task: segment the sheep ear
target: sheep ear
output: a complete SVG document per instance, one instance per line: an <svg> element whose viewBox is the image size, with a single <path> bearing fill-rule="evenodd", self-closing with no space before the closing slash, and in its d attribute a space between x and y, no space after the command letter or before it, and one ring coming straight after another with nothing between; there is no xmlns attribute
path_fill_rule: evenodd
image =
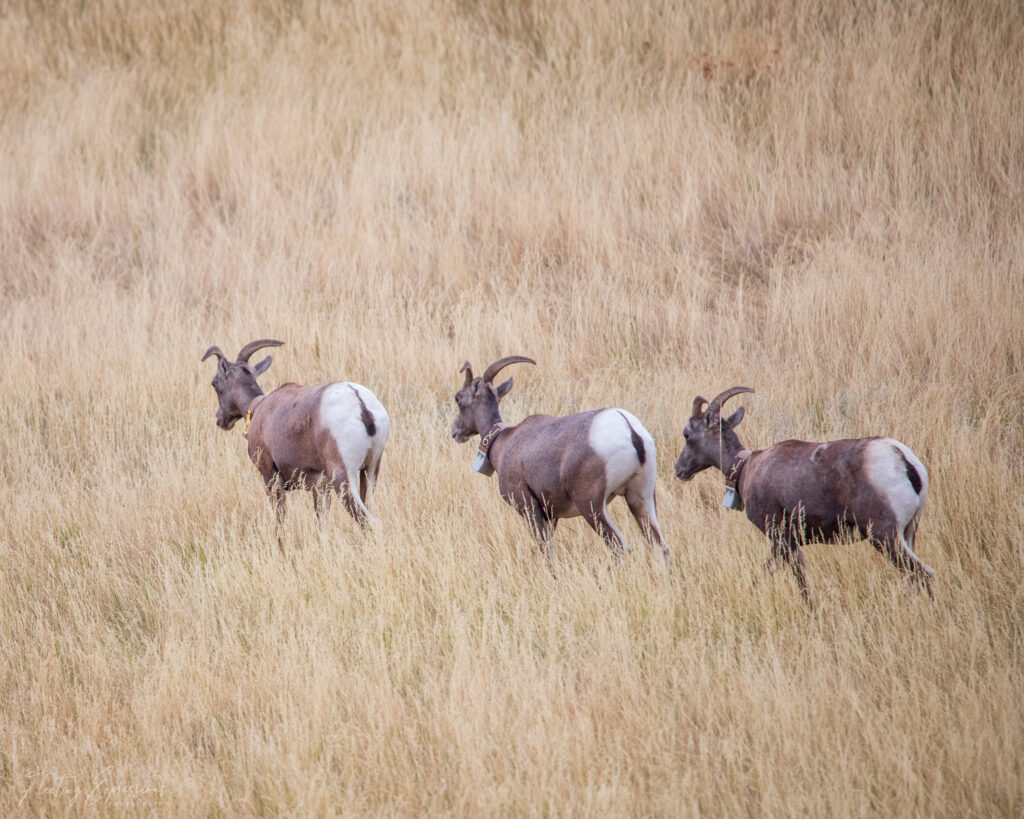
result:
<svg viewBox="0 0 1024 819"><path fill-rule="evenodd" d="M498 399L501 400L511 389L513 385L513 378L511 377L499 385L496 389Z"/></svg>
<svg viewBox="0 0 1024 819"><path fill-rule="evenodd" d="M726 420L726 424L731 427L734 428L743 420L745 409L742 405Z"/></svg>
<svg viewBox="0 0 1024 819"><path fill-rule="evenodd" d="M265 372L268 369L272 362L272 356L267 356L267 357L255 365L251 367L251 369L253 376L258 376Z"/></svg>

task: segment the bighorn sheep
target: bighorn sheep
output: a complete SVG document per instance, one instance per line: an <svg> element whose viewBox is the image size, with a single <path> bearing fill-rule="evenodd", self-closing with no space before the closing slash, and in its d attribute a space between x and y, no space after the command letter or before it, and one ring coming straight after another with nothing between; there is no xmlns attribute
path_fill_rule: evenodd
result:
<svg viewBox="0 0 1024 819"><path fill-rule="evenodd" d="M658 526L655 497L656 457L654 439L633 415L622 409L603 409L560 417L533 414L513 427L503 424L498 404L513 386L512 377L495 387L492 380L507 365L518 362L536 363L525 356L507 356L494 362L476 379L468 361L464 363L465 381L454 397L459 412L451 428L452 437L461 444L477 433L482 435L475 468L486 475L497 472L501 496L525 518L549 559L553 556L552 535L559 519L580 516L601 536L617 561L628 547L607 513L606 502L614 496L623 495L648 544L660 546L667 566L669 549Z"/></svg>
<svg viewBox="0 0 1024 819"><path fill-rule="evenodd" d="M745 511L749 520L772 539L772 555L765 567L772 572L783 562L790 564L805 600L810 601L800 543L833 542L854 533L867 540L931 594L930 579L935 572L914 554L914 539L927 494L928 478L925 468L910 449L894 439L876 437L839 440L823 443L788 440L754 453L743 447L734 430L745 414L742 406L726 419L721 418L722 403L735 395L754 391L745 387L734 387L717 395L704 410L707 400L697 395L684 431L685 444L675 465L676 476L685 482L707 467L716 466L726 477L726 506Z"/></svg>
<svg viewBox="0 0 1024 819"><path fill-rule="evenodd" d="M357 383L339 382L311 387L288 383L265 395L255 380L272 364L270 355L254 366L247 361L260 348L281 346L283 342L264 338L244 345L235 362L230 362L216 345L207 349L202 361L214 354L218 359L217 370L211 383L218 396L217 425L228 431L244 416L249 455L261 474L280 523L284 515L284 491L298 488L313 491L315 512L319 519L329 508L332 490L341 496L348 512L361 526L371 519L366 505L372 494L390 427L389 415L371 391Z"/></svg>

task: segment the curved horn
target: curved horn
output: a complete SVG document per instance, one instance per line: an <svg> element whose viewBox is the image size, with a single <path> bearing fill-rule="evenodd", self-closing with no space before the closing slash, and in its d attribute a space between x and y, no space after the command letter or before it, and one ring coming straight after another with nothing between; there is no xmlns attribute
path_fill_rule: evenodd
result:
<svg viewBox="0 0 1024 819"><path fill-rule="evenodd" d="M504 357L490 364L484 372L482 378L486 383L491 383L498 372L508 365L520 362L536 364L534 360L524 356L515 355Z"/></svg>
<svg viewBox="0 0 1024 819"><path fill-rule="evenodd" d="M471 367L469 361L465 361L460 369L460 373L465 371L466 375L465 381L463 386L466 387L470 385L473 379L473 375Z"/></svg>
<svg viewBox="0 0 1024 819"><path fill-rule="evenodd" d="M745 393L754 393L753 389L741 386L735 386L724 391L717 395L709 404L708 411L715 415L719 415L724 402L735 395Z"/></svg>
<svg viewBox="0 0 1024 819"><path fill-rule="evenodd" d="M205 361L209 357L212 355L216 355L223 362L226 358L221 350L218 346L214 345L209 348L205 353L201 359L201 361Z"/></svg>
<svg viewBox="0 0 1024 819"><path fill-rule="evenodd" d="M271 339L260 339L246 344L239 353L237 360L243 363L247 363L252 354L258 350L265 347L272 347L283 346L283 342Z"/></svg>
<svg viewBox="0 0 1024 819"><path fill-rule="evenodd" d="M692 417L697 418L703 413L703 406L707 403L706 399L699 395L694 398L692 409Z"/></svg>

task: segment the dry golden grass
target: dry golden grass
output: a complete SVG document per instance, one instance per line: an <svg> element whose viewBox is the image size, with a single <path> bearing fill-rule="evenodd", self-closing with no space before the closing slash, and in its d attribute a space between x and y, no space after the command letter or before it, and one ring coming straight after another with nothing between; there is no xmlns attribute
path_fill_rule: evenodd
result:
<svg viewBox="0 0 1024 819"><path fill-rule="evenodd" d="M393 2L360 4L8 0L0 17L0 723L0 814L849 815L1020 816L1024 811L1024 328L1024 126L1024 16L1013 2L789 3L631 3ZM788 575L752 586L768 549L752 525L721 508L717 474L682 485L671 474L691 398L748 383L747 444L887 433L909 444L930 469L931 489L917 550L938 572L934 603L908 593L894 569L864 544L809 549L809 575L821 606L808 613ZM635 551L619 569L578 520L558 528L558 581L551 578L523 526L448 434L458 365L516 352L537 357L538 367L518 367L506 418L619 404L638 414L658 442L660 520L674 550L668 577L645 550L620 500L612 508ZM239 434L216 430L208 344L232 350L260 335L286 340L263 384L353 379L377 392L394 421L374 508L382 526L364 538L336 504L326 527L315 527L309 497L292 497L281 558L271 512Z"/></svg>

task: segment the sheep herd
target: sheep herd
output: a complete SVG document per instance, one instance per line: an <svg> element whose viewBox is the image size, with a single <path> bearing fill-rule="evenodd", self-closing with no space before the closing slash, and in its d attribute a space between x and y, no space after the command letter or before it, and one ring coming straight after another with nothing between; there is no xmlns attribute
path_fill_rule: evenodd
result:
<svg viewBox="0 0 1024 819"><path fill-rule="evenodd" d="M805 600L811 602L804 570L803 544L865 538L930 596L933 570L914 554L914 539L928 491L928 472L910 449L894 439L873 437L819 443L789 440L755 452L743 447L735 431L745 412L741 406L725 419L720 413L726 400L752 389L733 386L709 401L697 395L684 430L684 445L675 465L675 475L684 482L708 467L718 468L725 478L725 505L744 513L771 541L770 571L785 563L791 568ZM669 548L658 523L655 494L656 452L653 438L636 417L622 408L606 408L564 416L532 415L512 426L502 420L499 403L514 385L511 377L495 386L494 377L509 364L536 362L524 356L508 356L493 362L476 378L468 361L463 364L464 382L454 395L457 411L450 434L459 443L481 436L473 468L485 475L497 474L499 494L524 518L543 551L551 558L553 533L560 519L581 516L602 538L617 562L628 546L607 512L607 501L622 495L645 540L668 562ZM219 362L212 383L218 398L216 424L227 431L242 419L250 457L261 475L280 522L284 513L284 492L293 488L312 491L317 517L323 515L335 493L360 526L372 521L368 508L390 427L389 415L374 394L364 386L346 381L308 387L288 383L265 395L255 379L271 365L270 355L254 365L248 362L257 349L281 346L281 341L262 339L246 344L233 362L213 345L201 359L216 356Z"/></svg>

